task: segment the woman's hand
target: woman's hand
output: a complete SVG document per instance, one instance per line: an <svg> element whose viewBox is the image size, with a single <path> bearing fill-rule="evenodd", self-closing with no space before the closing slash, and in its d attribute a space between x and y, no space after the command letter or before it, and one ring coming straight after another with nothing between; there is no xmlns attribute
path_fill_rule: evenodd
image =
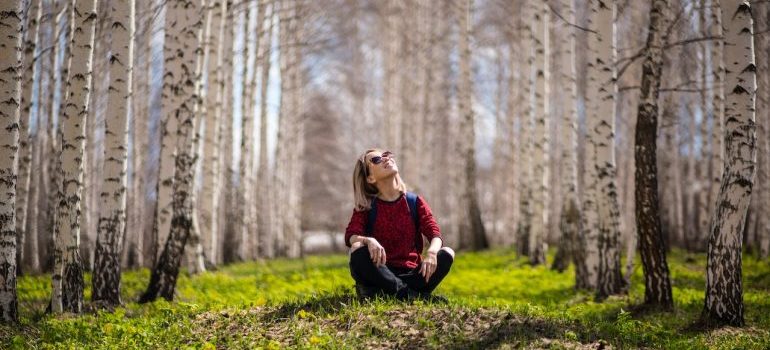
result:
<svg viewBox="0 0 770 350"><path fill-rule="evenodd" d="M426 282L428 282L430 278L436 270L437 264L437 252L428 250L426 256L423 260L420 271L420 274L424 276Z"/></svg>
<svg viewBox="0 0 770 350"><path fill-rule="evenodd" d="M386 262L386 255L385 250L380 244L377 240L371 237L366 237L365 243L367 246L371 257L373 262L377 266L384 266Z"/></svg>

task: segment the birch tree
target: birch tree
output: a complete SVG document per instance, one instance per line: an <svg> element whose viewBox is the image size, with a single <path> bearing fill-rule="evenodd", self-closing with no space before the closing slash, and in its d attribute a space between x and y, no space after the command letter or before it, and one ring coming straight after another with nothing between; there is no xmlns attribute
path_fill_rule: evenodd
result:
<svg viewBox="0 0 770 350"><path fill-rule="evenodd" d="M721 7L725 20L723 29L725 41L724 58L726 65L725 86L729 92L725 100L725 132L724 136L725 152L724 169L720 191L715 212L711 222L711 231L708 248L705 304L703 314L707 320L719 323L740 326L744 323L742 291L742 235L751 195L756 164L755 106L756 86L756 68L754 55L753 24L751 5L748 1L732 0L724 0Z"/></svg>
<svg viewBox="0 0 770 350"><path fill-rule="evenodd" d="M251 211L254 189L253 184L254 180L252 172L253 153L254 111L252 97L255 89L257 68L255 64L259 41L259 35L252 30L251 22L259 23L263 16L261 2L259 6L253 6L244 0L244 4L249 8L247 14L244 14L244 30L243 67L244 76L242 81L241 118L242 116L239 173L239 182L240 188L239 192L240 216L241 221L239 227L239 259L243 261L250 259L251 237L254 215Z"/></svg>
<svg viewBox="0 0 770 350"><path fill-rule="evenodd" d="M713 215L716 209L716 205L721 185L724 166L724 157L725 153L724 144L725 102L725 72L724 49L725 44L722 20L722 13L720 0L711 0L711 23L710 32L716 39L712 42L710 51L712 63L713 91L712 105L713 117L711 121L710 138L709 178L708 210L709 215ZM709 221L705 229L710 230Z"/></svg>
<svg viewBox="0 0 770 350"><path fill-rule="evenodd" d="M19 134L18 125L20 118L21 82L23 69L22 62L23 16L20 2L5 0L0 2L0 11L3 15L0 19L0 47L7 51L0 57L0 114L0 182L0 191L3 195L0 200L0 282L0 323L18 323L18 303L16 287L16 224L15 209L18 162Z"/></svg>
<svg viewBox="0 0 770 350"><path fill-rule="evenodd" d="M83 269L79 249L80 242L81 208L84 170L83 165L86 131L86 120L88 113L91 83L94 36L96 21L96 0L73 0L70 6L70 25L71 39L67 57L68 73L66 77L66 90L61 118L60 134L61 146L60 162L62 174L62 182L59 187L54 257L53 292L51 308L54 313L69 312L80 313L83 305Z"/></svg>
<svg viewBox="0 0 770 350"><path fill-rule="evenodd" d="M535 107L531 117L535 119L533 159L533 214L532 227L529 237L529 260L532 265L545 264L545 243L544 239L548 231L550 198L549 197L549 136L550 132L549 121L549 79L550 75L549 68L549 37L550 11L548 3L544 1L535 8L535 15L533 19L533 27L536 28L533 40L535 55L534 67L535 81Z"/></svg>
<svg viewBox="0 0 770 350"><path fill-rule="evenodd" d="M535 9L528 0L523 2L522 13L524 32L522 38L522 51L528 55L528 59L521 69L525 88L520 103L526 107L521 115L519 135L520 133L522 140L522 144L519 148L520 178L519 184L520 214L516 231L517 253L524 256L528 256L530 252L529 241L533 219L532 204L533 188L532 184L533 174L533 125L535 78L533 74L535 61L535 49L532 22L525 20L534 14Z"/></svg>
<svg viewBox="0 0 770 350"><path fill-rule="evenodd" d="M576 288L594 290L598 287L599 257L599 184L597 149L600 141L595 127L597 117L600 113L602 84L610 83L602 80L607 77L601 73L597 59L608 56L602 56L598 46L597 17L596 13L602 4L597 0L591 0L587 2L589 13L588 25L595 33L589 33L588 42L588 68L586 74L586 133L585 148L583 196L583 226L581 233L579 250L583 258L585 269L585 275L576 275ZM612 113L605 107L602 113Z"/></svg>
<svg viewBox="0 0 770 350"><path fill-rule="evenodd" d="M160 133L161 143L158 170L157 198L155 216L155 222L153 226L153 267L157 264L158 257L167 239L171 228L172 200L176 153L178 121L177 110L184 98L181 94L174 90L178 86L175 79L179 79L179 73L165 66L170 63L167 59L176 56L181 49L180 37L176 36L182 31L177 27L173 27L177 14L169 11L171 7L167 7L164 31L163 53L164 59L164 72L170 72L163 74L163 90L161 96L161 110ZM188 69L194 69L192 65Z"/></svg>
<svg viewBox="0 0 770 350"><path fill-rule="evenodd" d="M581 207L578 195L577 158L578 142L577 80L577 71L575 51L576 40L574 30L571 25L575 20L575 0L561 0L561 8L568 10L568 22L562 23L563 32L561 46L563 50L561 58L561 68L564 93L569 99L562 115L561 140L564 144L561 150L562 174L562 191L563 197L559 227L562 235L558 253L553 264L555 269L562 271L567 267L569 258L573 258L576 266L576 275L582 274L583 264L583 259L579 259L573 252L579 236L581 213ZM563 256L563 261L559 261L558 256Z"/></svg>
<svg viewBox="0 0 770 350"><path fill-rule="evenodd" d="M613 66L614 58L613 36L615 32L614 24L615 0L592 0L593 21L597 34L589 36L589 45L596 56L592 56L591 62L598 94L593 102L595 109L588 110L588 129L596 161L596 186L593 190L598 214L598 251L597 294L600 298L619 293L622 287L622 278L620 270L619 222L615 154L615 130L616 72Z"/></svg>
<svg viewBox="0 0 770 350"><path fill-rule="evenodd" d="M270 193L270 178L268 175L268 151L267 98L271 66L272 39L275 8L275 1L270 1L271 12L268 18L269 23L268 28L265 32L264 43L260 57L262 59L261 68L262 66L260 86L260 133L259 162L257 170L257 193L262 194L256 198L257 206L257 233L259 249L259 256L269 258L273 256L274 252L269 228L270 222L269 196L265 195Z"/></svg>
<svg viewBox="0 0 770 350"><path fill-rule="evenodd" d="M104 170L96 245L92 295L92 299L112 306L121 305L120 291L121 271L120 257L123 246L123 239L126 228L126 211L128 130L130 117L129 112L132 90L134 18L134 0L115 0L110 3L111 33L111 50L109 60L110 85L108 91L108 101L105 131Z"/></svg>
<svg viewBox="0 0 770 350"><path fill-rule="evenodd" d="M205 115L205 125L203 166L204 178L200 210L202 224L200 228L207 260L210 264L217 260L216 247L219 240L219 212L217 208L221 194L220 186L221 174L220 142L222 129L221 125L222 115L223 63L224 36L227 12L227 1L219 0L211 2L206 11L206 23L208 35L204 44L204 49L208 57L207 70L207 84L202 97L205 108L200 111Z"/></svg>
<svg viewBox="0 0 770 350"><path fill-rule="evenodd" d="M205 1L188 2L180 0L166 2L166 36L169 40L163 44L169 49L164 49L164 53L172 54L165 57L166 83L171 84L167 90L174 93L177 104L168 106L178 120L177 138L173 187L173 212L171 230L152 271L149 285L139 301L143 303L153 301L159 296L167 300L173 300L175 287L181 261L186 243L194 228L194 196L193 189L195 162L194 142L197 106L199 98L196 94L200 78L197 74L200 70L198 54L202 23L200 9L205 8Z"/></svg>
<svg viewBox="0 0 770 350"><path fill-rule="evenodd" d="M28 203L30 196L30 163L32 159L33 145L30 135L30 124L33 105L32 99L36 62L35 57L37 53L36 46L38 39L39 24L42 10L40 0L30 0L24 15L24 37L22 65L23 69L22 77L23 81L21 95L21 112L19 124L19 160L18 167L16 215L17 237L17 272L21 273L25 252L25 248Z"/></svg>
<svg viewBox="0 0 770 350"><path fill-rule="evenodd" d="M671 286L661 230L657 175L657 166L658 98L660 89L662 65L663 29L665 27L668 4L666 0L655 0L652 5L644 60L642 68L641 95L637 113L637 122L635 140L636 220L639 237L638 241L645 279L645 304L669 309L673 307Z"/></svg>
<svg viewBox="0 0 770 350"><path fill-rule="evenodd" d="M458 88L458 108L461 116L460 135L465 135L462 139L460 146L460 156L463 160L463 177L462 202L467 212L465 219L461 222L459 231L465 246L473 250L480 250L488 247L485 229L482 220L478 200L476 161L475 156L475 119L472 106L471 51L470 47L471 33L471 11L473 4L473 0L459 0L457 5L459 30L460 80Z"/></svg>

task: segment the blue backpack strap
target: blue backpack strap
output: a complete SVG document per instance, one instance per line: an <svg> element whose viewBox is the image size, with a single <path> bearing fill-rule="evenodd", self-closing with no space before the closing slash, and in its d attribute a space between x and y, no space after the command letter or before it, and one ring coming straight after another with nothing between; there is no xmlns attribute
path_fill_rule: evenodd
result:
<svg viewBox="0 0 770 350"><path fill-rule="evenodd" d="M417 200L418 196L414 193L410 192L406 192L406 197L410 214L411 216L417 232L419 237L419 220L417 210ZM372 236L374 223L376 219L377 215L377 209L376 207L377 199L375 196L372 200L371 207L368 212L368 216L367 221L365 227L365 234L368 236Z"/></svg>
<svg viewBox="0 0 770 350"><path fill-rule="evenodd" d="M416 231L419 235L420 228L417 210L417 200L418 196L414 193L410 192L406 192L406 197L410 213L416 229Z"/></svg>
<svg viewBox="0 0 770 350"><path fill-rule="evenodd" d="M377 213L376 205L377 201L377 197L373 197L375 198L372 198L371 207L368 213L368 217L367 220L365 227L365 232L364 232L366 236L372 236L374 223L376 219Z"/></svg>

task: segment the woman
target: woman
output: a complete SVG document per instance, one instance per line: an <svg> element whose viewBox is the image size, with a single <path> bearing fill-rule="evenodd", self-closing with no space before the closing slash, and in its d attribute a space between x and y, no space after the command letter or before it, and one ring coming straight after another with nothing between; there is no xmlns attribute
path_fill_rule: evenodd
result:
<svg viewBox="0 0 770 350"><path fill-rule="evenodd" d="M399 174L393 153L370 148L359 158L355 166L353 179L355 202L355 208L345 233L345 243L350 249L350 268L359 296L366 298L379 294L391 295L402 300L421 299L438 300L430 294L448 273L454 259L454 251L448 247L442 247L441 233L428 205L422 198L406 191L406 187ZM423 259L421 255L423 248L423 235L428 239L429 246ZM410 207L415 208L416 213L410 212Z"/></svg>

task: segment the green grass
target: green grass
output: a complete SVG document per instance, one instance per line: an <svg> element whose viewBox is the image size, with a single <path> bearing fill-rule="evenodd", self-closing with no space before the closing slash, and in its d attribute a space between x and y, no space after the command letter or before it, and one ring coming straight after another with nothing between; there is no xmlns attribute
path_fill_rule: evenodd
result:
<svg viewBox="0 0 770 350"><path fill-rule="evenodd" d="M18 286L22 321L19 327L0 326L0 348L25 349L107 348L112 349L150 348L328 348L506 348L537 347L558 349L609 344L616 348L747 349L770 349L770 265L747 255L744 260L744 299L747 325L742 328L701 329L694 327L703 305L705 256L676 252L669 256L676 308L673 313L635 311L644 293L641 267L637 265L629 295L612 297L601 303L594 302L591 294L573 291L574 272L556 273L544 267L532 267L509 251L496 250L482 253L460 253L450 274L436 292L449 297L449 305L415 303L409 304L388 300L361 302L353 297L346 256L309 257L305 259L236 264L196 276L180 275L177 301L139 305L135 303L150 277L147 270L126 272L123 279L123 297L126 305L114 312L96 311L80 315L47 315L44 311L50 292L50 276L21 277Z"/></svg>

